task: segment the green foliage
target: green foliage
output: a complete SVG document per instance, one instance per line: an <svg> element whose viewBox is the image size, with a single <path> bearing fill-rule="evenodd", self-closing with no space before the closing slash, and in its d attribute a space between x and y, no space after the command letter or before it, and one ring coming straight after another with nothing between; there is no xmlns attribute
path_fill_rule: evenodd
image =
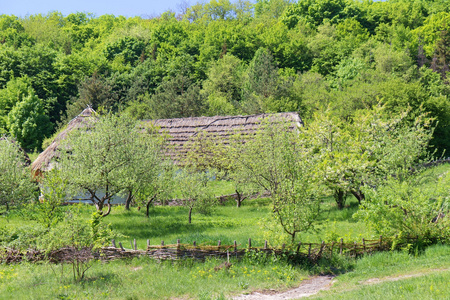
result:
<svg viewBox="0 0 450 300"><path fill-rule="evenodd" d="M189 209L188 222L191 225L191 214L194 208L195 209L203 213L209 213L211 209L216 203L217 201L208 186L211 180L215 177L215 173L210 170L208 171L199 171L195 168L184 168L176 172L176 176L174 180L179 188L181 200L185 206Z"/></svg>
<svg viewBox="0 0 450 300"><path fill-rule="evenodd" d="M36 95L31 94L15 105L8 114L7 126L11 135L14 136L24 149L31 150L37 150L41 149L42 142L44 138L50 135L52 128L52 124L50 123L50 119L45 110L42 102Z"/></svg>
<svg viewBox="0 0 450 300"><path fill-rule="evenodd" d="M367 194L367 200L356 216L363 219L373 226L377 232L386 236L400 235L400 238L407 236L418 237L418 246L440 243L448 243L450 235L450 220L447 214L449 208L448 189L448 183L449 177L446 172L438 178L425 175L418 175L403 181L396 178L392 178L387 181L384 186L377 189L368 189Z"/></svg>
<svg viewBox="0 0 450 300"><path fill-rule="evenodd" d="M157 136L148 134L142 134L135 121L128 118L109 114L99 117L92 117L86 126L72 132L60 150L61 155L59 165L63 177L67 178L70 190L72 195L88 193L90 199L101 213L104 207L109 207L105 215L109 214L112 197L139 190L147 177L146 172L158 172L151 167L157 165L161 142Z"/></svg>
<svg viewBox="0 0 450 300"><path fill-rule="evenodd" d="M41 183L41 188L42 194L41 203L38 204L38 221L47 228L50 228L54 226L60 221L62 220L64 211L62 205L67 198L67 192L68 184L67 179L63 178L60 170L54 169L46 173Z"/></svg>
<svg viewBox="0 0 450 300"><path fill-rule="evenodd" d="M245 145L235 147L237 152L235 159L236 174L234 176L238 181L242 181L245 185L253 187L255 191L270 192L272 203L272 216L290 238L293 243L297 233L305 232L312 228L315 220L319 213L319 208L321 192L311 177L316 161L309 148L302 142L302 134L298 134L297 129L290 129L286 125L266 123L253 139L246 141Z"/></svg>
<svg viewBox="0 0 450 300"><path fill-rule="evenodd" d="M10 207L16 206L35 200L37 187L31 180L31 175L26 165L25 154L19 147L15 141L14 143L7 137L0 138L0 205L5 205L7 212Z"/></svg>

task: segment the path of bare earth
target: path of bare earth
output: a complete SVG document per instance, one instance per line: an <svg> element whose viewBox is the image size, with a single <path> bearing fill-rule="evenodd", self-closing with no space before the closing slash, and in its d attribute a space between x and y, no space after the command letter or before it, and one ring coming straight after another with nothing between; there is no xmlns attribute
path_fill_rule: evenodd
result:
<svg viewBox="0 0 450 300"><path fill-rule="evenodd" d="M316 294L321 291L330 289L334 281L334 276L317 276L303 281L298 287L283 292L279 292L275 290L265 290L248 294L233 297L233 300L280 300L297 299L311 296ZM449 267L441 269L431 269L415 273L396 276L390 276L378 278L372 278L359 283L363 285L369 285L392 281L396 281L411 278L418 277L441 272L450 271Z"/></svg>

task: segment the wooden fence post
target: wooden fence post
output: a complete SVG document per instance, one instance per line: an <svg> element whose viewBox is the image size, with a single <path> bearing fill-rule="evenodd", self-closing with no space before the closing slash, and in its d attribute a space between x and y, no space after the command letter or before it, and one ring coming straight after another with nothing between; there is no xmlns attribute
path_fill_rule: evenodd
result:
<svg viewBox="0 0 450 300"><path fill-rule="evenodd" d="M161 246L164 246L164 241L161 241Z"/></svg>
<svg viewBox="0 0 450 300"><path fill-rule="evenodd" d="M251 238L249 238L248 241L248 248L250 251L251 247Z"/></svg>
<svg viewBox="0 0 450 300"><path fill-rule="evenodd" d="M343 238L341 238L340 241L340 255L342 255L343 251Z"/></svg>
<svg viewBox="0 0 450 300"><path fill-rule="evenodd" d="M363 253L367 252L366 251L365 239L363 238L362 237L363 249Z"/></svg>
<svg viewBox="0 0 450 300"><path fill-rule="evenodd" d="M268 245L267 239L266 241L265 239L264 247L265 251L267 249Z"/></svg>
<svg viewBox="0 0 450 300"><path fill-rule="evenodd" d="M221 243L220 239L218 242L218 251L220 251Z"/></svg>
<svg viewBox="0 0 450 300"><path fill-rule="evenodd" d="M150 241L151 240L147 239L147 250L150 246Z"/></svg>
<svg viewBox="0 0 450 300"><path fill-rule="evenodd" d="M112 246L115 248L117 248L116 245L115 241L116 240L112 239Z"/></svg>
<svg viewBox="0 0 450 300"><path fill-rule="evenodd" d="M125 250L123 247L121 242L119 242L119 245L122 251L126 251Z"/></svg>
<svg viewBox="0 0 450 300"><path fill-rule="evenodd" d="M332 258L333 254L333 250L335 242L334 240L331 245L330 254L330 258Z"/></svg>
<svg viewBox="0 0 450 300"><path fill-rule="evenodd" d="M379 242L379 251L383 250L382 249L382 235L380 235Z"/></svg>
<svg viewBox="0 0 450 300"><path fill-rule="evenodd" d="M237 242L235 239L234 244L234 251L237 255Z"/></svg>
<svg viewBox="0 0 450 300"><path fill-rule="evenodd" d="M355 258L357 255L357 243L355 240L354 244L354 248Z"/></svg>
<svg viewBox="0 0 450 300"><path fill-rule="evenodd" d="M136 252L137 248L137 243L135 238L133 242L134 244L134 249Z"/></svg>
<svg viewBox="0 0 450 300"><path fill-rule="evenodd" d="M194 247L196 247L196 241L194 241L193 244Z"/></svg>

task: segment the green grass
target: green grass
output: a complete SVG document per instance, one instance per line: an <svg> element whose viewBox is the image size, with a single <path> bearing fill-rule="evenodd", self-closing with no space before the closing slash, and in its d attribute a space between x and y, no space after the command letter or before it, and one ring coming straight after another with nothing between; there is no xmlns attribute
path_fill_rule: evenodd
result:
<svg viewBox="0 0 450 300"><path fill-rule="evenodd" d="M77 283L72 280L70 266L66 266L61 276L61 267L47 264L34 264L24 263L17 265L0 265L0 299L150 299L170 299L175 298L214 299L223 295L239 294L257 289L265 289L272 288L283 289L293 286L307 277L308 273L300 269L284 264L276 264L254 265L244 262L232 262L232 266L228 269L220 268L222 261L211 260L204 263L188 261L159 263L146 257L129 261L123 260L106 263L96 262L88 273L84 281Z"/></svg>
<svg viewBox="0 0 450 300"><path fill-rule="evenodd" d="M231 269L213 270L223 262L214 260L205 263L188 261L161 263L145 258L104 263L96 261L88 272L85 280L79 283L73 281L70 266L66 266L61 276L60 269L48 264L34 264L0 265L0 299L162 299L181 298L204 299L224 299L233 295L263 289L284 289L300 284L301 280L312 274L333 273L338 275L332 288L316 296L321 299L385 299L404 298L445 299L450 293L447 282L450 282L450 246L433 246L414 256L404 252L379 253L356 260L338 256L333 262L323 261L317 266L295 266L279 261L262 263L257 261L234 262ZM113 229L125 236L117 239L127 248L131 247L130 241L136 238L138 248L145 249L148 238L152 244L160 244L163 239L166 244L176 243L179 238L181 243L216 244L219 239L224 244L232 244L235 240L244 248L252 237L252 246L262 246L265 238L264 223L270 212L270 199L245 200L241 208L236 208L234 200L217 207L208 214L193 212L192 224L188 224L188 211L185 207L155 206L150 209L150 217L146 219L144 211L134 207L128 212L121 206L113 207L112 214L104 219L111 224ZM300 234L296 240L304 242L314 242L338 240L343 237L345 241L360 241L362 237L369 239L375 236L374 232L364 224L351 218L358 208L356 200L352 197L348 198L346 208L339 212L333 198L323 199L322 210L314 231ZM0 228L16 228L35 225L33 209L21 209L0 217ZM219 182L214 188L216 194L232 193L232 186L227 182ZM371 278L385 279L406 275L420 276L393 281L384 281L374 284L364 284ZM432 178L450 170L448 164L426 171ZM79 209L87 220L95 208L86 205L79 207L65 207L71 210Z"/></svg>
<svg viewBox="0 0 450 300"><path fill-rule="evenodd" d="M393 252L377 253L373 255L363 257L355 262L352 271L336 277L332 288L328 291L320 293L316 298L319 299L395 299L399 298L406 299L448 299L450 294L450 246L446 245L436 245L428 248L422 253L415 256L404 252ZM379 281L373 281L374 277Z"/></svg>

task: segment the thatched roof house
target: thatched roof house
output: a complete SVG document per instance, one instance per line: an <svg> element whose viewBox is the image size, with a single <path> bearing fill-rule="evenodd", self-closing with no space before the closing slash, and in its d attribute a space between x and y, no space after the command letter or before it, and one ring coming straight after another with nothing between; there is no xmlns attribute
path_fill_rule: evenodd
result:
<svg viewBox="0 0 450 300"><path fill-rule="evenodd" d="M237 133L249 136L255 133L260 128L263 121L267 121L272 124L279 123L287 123L291 129L303 126L303 123L297 112L285 112L287 113L265 114L261 114L242 116L225 116L203 117L178 118L174 119L143 120L144 123L148 123L156 127L160 133L166 134L169 147L166 153L177 164L191 150L188 143L194 140L200 134L206 135L214 140L215 143L222 144L228 144L229 137Z"/></svg>
<svg viewBox="0 0 450 300"><path fill-rule="evenodd" d="M96 113L91 107L87 107L76 117L70 121L65 129L59 133L56 137L46 149L42 152L39 155L31 165L31 169L34 176L40 176L42 173L52 169L54 166L55 159L58 154L57 151L61 141L67 137L68 133L75 129L79 128L84 127L91 121L92 121Z"/></svg>
<svg viewBox="0 0 450 300"><path fill-rule="evenodd" d="M265 120L271 123L287 123L290 128L296 128L303 125L302 121L298 114L293 112L288 113L266 114L261 114L245 116L228 116L198 117L171 119L147 120L142 121L144 127L150 125L166 136L169 146L166 155L171 157L176 163L179 162L181 157L185 157L190 148L185 145L200 133L206 133L210 137L214 138L215 142L222 144L227 143L228 137L238 132L242 134L249 135L254 134L260 127L262 121ZM65 139L68 133L73 130L87 125L92 116L96 113L89 106L79 115L70 121L65 130L60 133L50 145L50 146L43 151L32 164L32 172L37 176L53 167L54 162L53 158L57 155L57 149L61 140Z"/></svg>

